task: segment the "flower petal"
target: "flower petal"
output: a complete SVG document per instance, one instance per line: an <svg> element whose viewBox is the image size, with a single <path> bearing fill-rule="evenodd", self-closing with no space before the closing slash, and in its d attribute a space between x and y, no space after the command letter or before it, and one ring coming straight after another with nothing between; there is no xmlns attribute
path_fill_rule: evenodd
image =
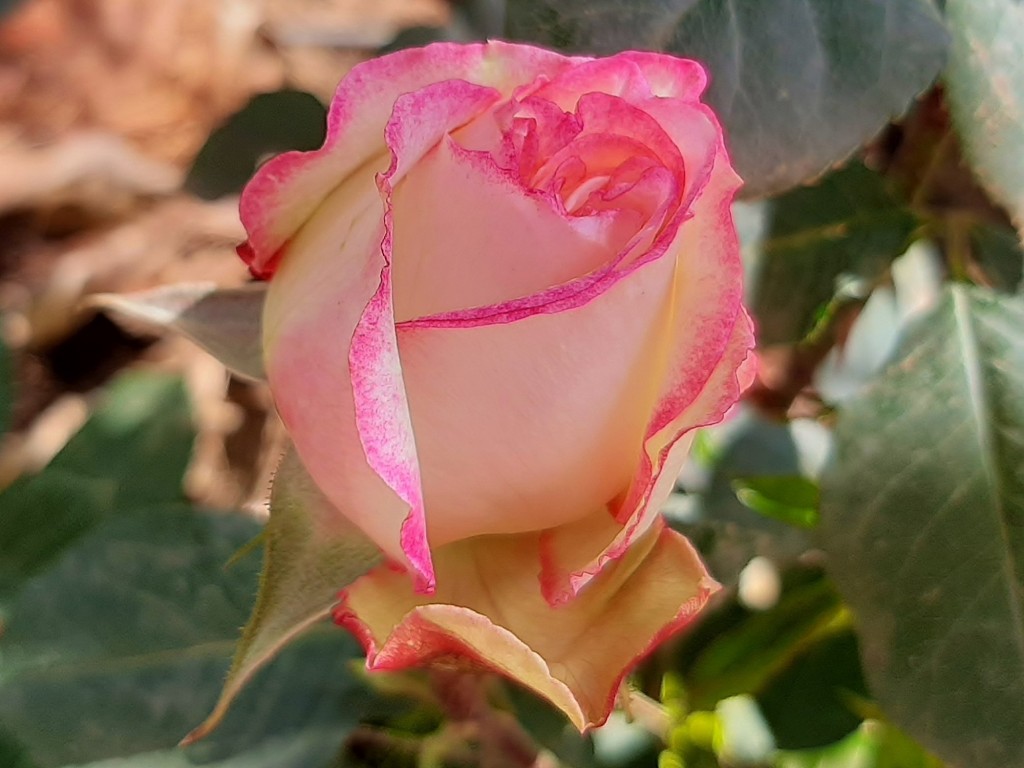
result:
<svg viewBox="0 0 1024 768"><path fill-rule="evenodd" d="M688 219L680 229L672 250L678 253L679 265L674 286L671 357L635 468L628 492L609 509L620 529L597 550L580 545L580 532L564 526L545 535L544 571L541 578L547 598L555 603L569 600L602 568L626 552L632 540L654 524L661 506L670 493L689 447L687 436L696 428L718 422L753 378L753 335L751 323L741 305L742 267L731 214L731 202L739 182L728 163L724 148L719 140L716 164ZM592 548L616 529L603 511L577 523L590 532L586 538Z"/></svg>
<svg viewBox="0 0 1024 768"><path fill-rule="evenodd" d="M431 541L437 545L473 535L543 529L584 517L626 489L657 394L671 314L670 298L675 264L667 258L640 266L587 303L572 305L561 311L502 322L435 328L411 323L398 326L399 348L420 454Z"/></svg>
<svg viewBox="0 0 1024 768"><path fill-rule="evenodd" d="M280 155L264 165L244 190L240 204L241 218L250 239L239 251L256 276L268 278L275 270L285 244L314 213L321 202L350 175L363 173L371 176L387 167L388 156L384 142L384 129L398 96L438 82L457 79L495 87L508 96L515 88L544 74L555 74L582 61L530 46L493 42L488 44L464 45L441 43L418 49L409 49L365 62L354 67L339 84L328 115L327 137L323 149L307 153L291 152Z"/></svg>
<svg viewBox="0 0 1024 768"><path fill-rule="evenodd" d="M578 218L561 213L544 195L526 189L512 173L498 167L489 153L467 150L449 138L427 153L395 188L393 248L397 255L394 266L395 313L400 321L451 311L502 303L566 282L599 268L632 234L627 227L620 227L615 216Z"/></svg>
<svg viewBox="0 0 1024 768"><path fill-rule="evenodd" d="M493 670L522 683L560 707L580 730L603 723L611 710L622 679L632 666L665 638L685 625L717 590L687 539L662 526L635 542L628 555L609 568L572 602L555 610L542 598L531 564L539 562L537 535L483 538L455 543L436 551L438 590L431 598L415 595L406 576L386 567L376 569L342 592L335 619L359 637L367 651L367 667L372 670L396 670L430 663Z"/></svg>

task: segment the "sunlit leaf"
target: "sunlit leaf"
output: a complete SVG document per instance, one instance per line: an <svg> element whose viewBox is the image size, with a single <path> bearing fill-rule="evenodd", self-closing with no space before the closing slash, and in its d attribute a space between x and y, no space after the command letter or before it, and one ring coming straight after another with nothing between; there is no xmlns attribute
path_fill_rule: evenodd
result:
<svg viewBox="0 0 1024 768"><path fill-rule="evenodd" d="M739 499L743 504L765 516L793 525L804 528L812 528L817 524L819 517L819 492L817 484L803 476L756 476L736 479L733 484Z"/></svg>

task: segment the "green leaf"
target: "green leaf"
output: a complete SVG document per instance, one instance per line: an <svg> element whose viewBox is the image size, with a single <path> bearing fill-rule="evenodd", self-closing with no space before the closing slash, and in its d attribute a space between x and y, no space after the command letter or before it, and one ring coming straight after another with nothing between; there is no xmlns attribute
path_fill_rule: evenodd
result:
<svg viewBox="0 0 1024 768"><path fill-rule="evenodd" d="M254 96L248 103L211 134L195 159L185 181L185 189L204 199L213 199L240 192L259 164L267 156L291 150L312 150L322 146L326 133L326 108L310 93L288 89Z"/></svg>
<svg viewBox="0 0 1024 768"><path fill-rule="evenodd" d="M342 768L335 759L335 753L339 752L341 738L338 729L332 727L306 728L299 733L263 740L254 747L220 759L197 762L204 768ZM125 758L116 758L78 765L73 768L196 768L197 760L190 750L175 748L156 752L149 752Z"/></svg>
<svg viewBox="0 0 1024 768"><path fill-rule="evenodd" d="M266 557L257 601L237 647L232 665L220 697L206 720L189 734L186 741L193 742L203 738L217 727L234 699L256 672L298 636L328 616L341 590L365 572L381 558L378 548L350 523L324 498L300 462L293 448L283 458L275 478L270 501L270 519L265 529Z"/></svg>
<svg viewBox="0 0 1024 768"><path fill-rule="evenodd" d="M483 41L504 36L506 9L506 0L459 0L450 4L450 17L447 24L441 27L416 26L402 30L393 41L378 51L378 55L383 55L407 48L424 46L439 41L458 42Z"/></svg>
<svg viewBox="0 0 1024 768"><path fill-rule="evenodd" d="M858 162L825 177L817 186L793 191L769 203L768 225L758 250L758 275L753 297L753 310L758 323L760 345L798 341L813 327L816 313L835 296L840 276L853 276L874 282L895 258L904 253L919 222L913 214L890 193L883 178Z"/></svg>
<svg viewBox="0 0 1024 768"><path fill-rule="evenodd" d="M805 737L827 743L847 733L859 723L838 692L842 688L864 694L855 655L852 667L831 651L832 644L850 635L841 603L832 585L817 573L796 571L786 574L786 585L778 604L764 612L750 612L733 599L709 615L682 642L674 668L683 674L691 710L711 710L719 700L741 694L750 694L769 702L772 718L780 722L789 717L805 721ZM782 699L820 671L822 658L838 662L836 667L818 681L818 691L811 687L788 701L788 712L781 708ZM834 723L844 723L837 731ZM777 685L780 694L772 693Z"/></svg>
<svg viewBox="0 0 1024 768"><path fill-rule="evenodd" d="M1006 207L1018 228L1024 232L1024 8L1018 0L947 0L945 12L952 38L949 64L945 78L954 123L963 141L965 153L976 174L992 195Z"/></svg>
<svg viewBox="0 0 1024 768"><path fill-rule="evenodd" d="M75 434L44 471L58 470L85 478L115 481L117 488L113 503L124 508L148 504L184 500L182 483L191 455L195 432L191 419L189 399L180 377L150 373L129 373L120 377L107 389L101 402L81 430Z"/></svg>
<svg viewBox="0 0 1024 768"><path fill-rule="evenodd" d="M970 241L974 259L993 288L1001 291L1013 293L1024 289L1024 250L1016 233L1009 227L986 224L978 224L970 229Z"/></svg>
<svg viewBox="0 0 1024 768"><path fill-rule="evenodd" d="M927 88L943 66L948 37L934 5L927 0L778 0L768 3L709 0L526 0L509 5L509 34L513 37L577 51L607 54L631 48L661 50L703 61L711 75L707 99L725 126L733 158L751 197L774 193L817 176L876 135L890 119L902 115L917 94Z"/></svg>
<svg viewBox="0 0 1024 768"><path fill-rule="evenodd" d="M801 457L790 426L743 414L730 425L730 437L714 461L707 487L700 491L696 520L681 521L669 516L670 524L692 539L700 549L716 579L726 584L734 584L739 574L753 557L760 555L781 563L791 561L812 545L806 531L754 511L739 501L732 485L739 479L752 476L765 477L771 476L790 477L801 473Z"/></svg>
<svg viewBox="0 0 1024 768"><path fill-rule="evenodd" d="M102 294L90 298L94 305L146 324L178 332L195 342L235 373L256 381L265 379L262 356L262 311L267 285L262 283L231 289L222 289L211 283L203 284L178 284L130 294Z"/></svg>
<svg viewBox="0 0 1024 768"><path fill-rule="evenodd" d="M802 476L757 476L736 479L733 483L738 498L744 505L765 516L792 525L803 528L812 528L817 525L819 518L819 490L816 483Z"/></svg>
<svg viewBox="0 0 1024 768"><path fill-rule="evenodd" d="M11 609L10 620L0 641L4 661L0 676L0 729L42 768L172 748L193 722L216 699L239 625L245 616L256 581L256 562L243 563L226 572L222 564L258 527L240 515L196 513L185 507L164 507L106 522L65 553L50 570L25 585ZM336 737L319 759L323 766L362 710L368 694L349 674L349 665L359 648L347 634L333 628L305 640L257 679L215 738L189 751L190 758L202 762L221 760L273 738L330 726Z"/></svg>
<svg viewBox="0 0 1024 768"><path fill-rule="evenodd" d="M13 384L13 365L10 352L0 338L0 440L2 440L5 433L10 429L14 399Z"/></svg>
<svg viewBox="0 0 1024 768"><path fill-rule="evenodd" d="M953 286L941 306L908 340L904 358L841 411L836 432L837 454L834 466L822 482L821 540L835 581L856 614L864 664L874 692L889 717L944 759L959 765L1014 766L1024 764L1024 389L1024 300L994 296L982 290Z"/></svg>
<svg viewBox="0 0 1024 768"><path fill-rule="evenodd" d="M857 731L835 744L822 749L782 752L777 753L772 764L773 768L942 768L942 763L897 729L888 724L876 721L870 721L864 723Z"/></svg>
<svg viewBox="0 0 1024 768"><path fill-rule="evenodd" d="M112 505L116 490L115 481L83 477L53 469L33 478L19 480L0 495L0 542L0 598L9 598L21 583L58 555L63 549L94 528L100 521L118 512Z"/></svg>
<svg viewBox="0 0 1024 768"><path fill-rule="evenodd" d="M90 418L44 471L33 477L22 478L0 493L0 591L0 599L8 598L22 581L38 571L67 547L107 518L135 513L141 506L182 500L182 480L190 458L194 435L186 394L179 378L150 374L132 374L121 377L111 386Z"/></svg>

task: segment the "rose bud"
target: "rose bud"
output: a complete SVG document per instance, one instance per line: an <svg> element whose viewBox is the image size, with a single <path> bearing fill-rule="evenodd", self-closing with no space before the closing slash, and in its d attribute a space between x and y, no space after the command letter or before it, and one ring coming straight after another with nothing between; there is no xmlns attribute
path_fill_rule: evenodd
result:
<svg viewBox="0 0 1024 768"><path fill-rule="evenodd" d="M531 46L494 43L475 45L440 44L396 53L356 66L341 83L331 106L326 144L318 151L280 155L262 167L242 195L241 210L249 241L239 250L255 275L270 281L263 317L266 374L278 409L303 465L333 507L377 544L388 560L343 590L334 618L362 640L370 670L437 664L489 668L514 679L553 701L580 729L605 721L623 676L640 657L691 619L716 588L688 541L666 527L659 516L697 428L719 421L752 379L752 329L742 304L741 265L730 205L740 181L731 168L718 122L699 98L707 80L701 65L664 54L625 52L605 59L571 58Z"/></svg>

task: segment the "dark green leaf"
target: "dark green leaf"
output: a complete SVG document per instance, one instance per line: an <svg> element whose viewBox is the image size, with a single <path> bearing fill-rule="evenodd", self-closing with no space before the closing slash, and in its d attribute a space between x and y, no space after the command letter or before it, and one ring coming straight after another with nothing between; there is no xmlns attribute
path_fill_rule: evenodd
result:
<svg viewBox="0 0 1024 768"><path fill-rule="evenodd" d="M509 33L512 37L589 53L610 53L630 48L662 50L694 58L706 64L712 78L707 98L725 126L732 154L749 195L767 195L813 178L875 136L891 118L902 115L917 94L927 88L943 66L948 35L930 0L775 0L769 3L728 0L524 0L509 6Z"/></svg>
<svg viewBox="0 0 1024 768"><path fill-rule="evenodd" d="M252 175L260 162L268 156L291 150L310 150L318 148L323 142L326 134L326 109L312 94L294 90L283 90L258 95L211 134L199 152L186 178L185 189L205 199L214 199L239 192Z"/></svg>
<svg viewBox="0 0 1024 768"><path fill-rule="evenodd" d="M115 481L83 477L53 469L33 478L20 480L0 494L0 564L0 598L8 598L22 582L55 557L67 546L89 531L105 518L119 512L112 505L116 490Z"/></svg>
<svg viewBox="0 0 1024 768"><path fill-rule="evenodd" d="M191 457L195 431L191 420L189 402L182 380L178 377L156 374L131 373L122 376L109 387L99 405L86 423L44 471L59 471L80 477L115 482L116 490L112 504L124 508L185 499L181 483Z"/></svg>
<svg viewBox="0 0 1024 768"><path fill-rule="evenodd" d="M752 612L731 601L712 614L683 642L677 662L683 675L691 709L712 709L717 702L730 696L746 693L757 695L766 690L788 669L792 667L818 643L842 630L836 623L842 612L841 603L832 586L818 575L787 574L787 583L780 600L773 608L762 612Z"/></svg>
<svg viewBox="0 0 1024 768"><path fill-rule="evenodd" d="M757 695L757 701L775 737L777 745L783 749L801 749L831 744L854 730L863 719L855 712L854 701L867 696L858 654L857 640L852 631L846 630L825 637L805 649L793 663L783 669Z"/></svg>
<svg viewBox="0 0 1024 768"><path fill-rule="evenodd" d="M819 490L817 484L807 478L800 476L757 476L740 478L734 481L733 485L739 500L746 506L763 515L797 527L812 528L817 524L819 517Z"/></svg>
<svg viewBox="0 0 1024 768"><path fill-rule="evenodd" d="M1024 288L1024 252L1017 234L1011 228L985 224L980 224L969 230L973 256L976 262L993 288L1006 292L1015 292Z"/></svg>
<svg viewBox="0 0 1024 768"><path fill-rule="evenodd" d="M848 275L874 281L893 260L904 252L918 223L916 217L891 194L881 176L856 163L828 176L814 187L795 190L771 202L765 235L758 249L757 281L754 289L753 310L758 323L760 345L798 341L812 329L817 312L835 296L839 276Z"/></svg>
<svg viewBox="0 0 1024 768"><path fill-rule="evenodd" d="M905 356L874 384L842 410L836 431L837 455L834 467L822 482L821 538L834 579L856 614L866 672L887 715L942 758L964 766L1016 766L1024 764L1024 335L1024 301L955 285L938 310L907 340Z"/></svg>
<svg viewBox="0 0 1024 768"><path fill-rule="evenodd" d="M965 153L975 172L993 196L1006 207L1018 228L1024 233L1024 6L1017 0L947 0L946 15L952 38L950 61L945 77L953 120L964 144Z"/></svg>
<svg viewBox="0 0 1024 768"><path fill-rule="evenodd" d="M49 571L26 584L10 611L10 621L0 642L4 663L0 678L0 728L24 747L29 757L43 768L171 748L215 700L256 583L256 562L245 562L225 572L223 563L258 527L238 515L194 513L186 508L160 508L109 521L67 551ZM218 761L271 739L329 727L336 737L320 753L320 765L325 764L364 705L367 693L349 676L349 663L359 649L345 633L333 629L309 637L258 678L215 738L190 749L191 760Z"/></svg>

